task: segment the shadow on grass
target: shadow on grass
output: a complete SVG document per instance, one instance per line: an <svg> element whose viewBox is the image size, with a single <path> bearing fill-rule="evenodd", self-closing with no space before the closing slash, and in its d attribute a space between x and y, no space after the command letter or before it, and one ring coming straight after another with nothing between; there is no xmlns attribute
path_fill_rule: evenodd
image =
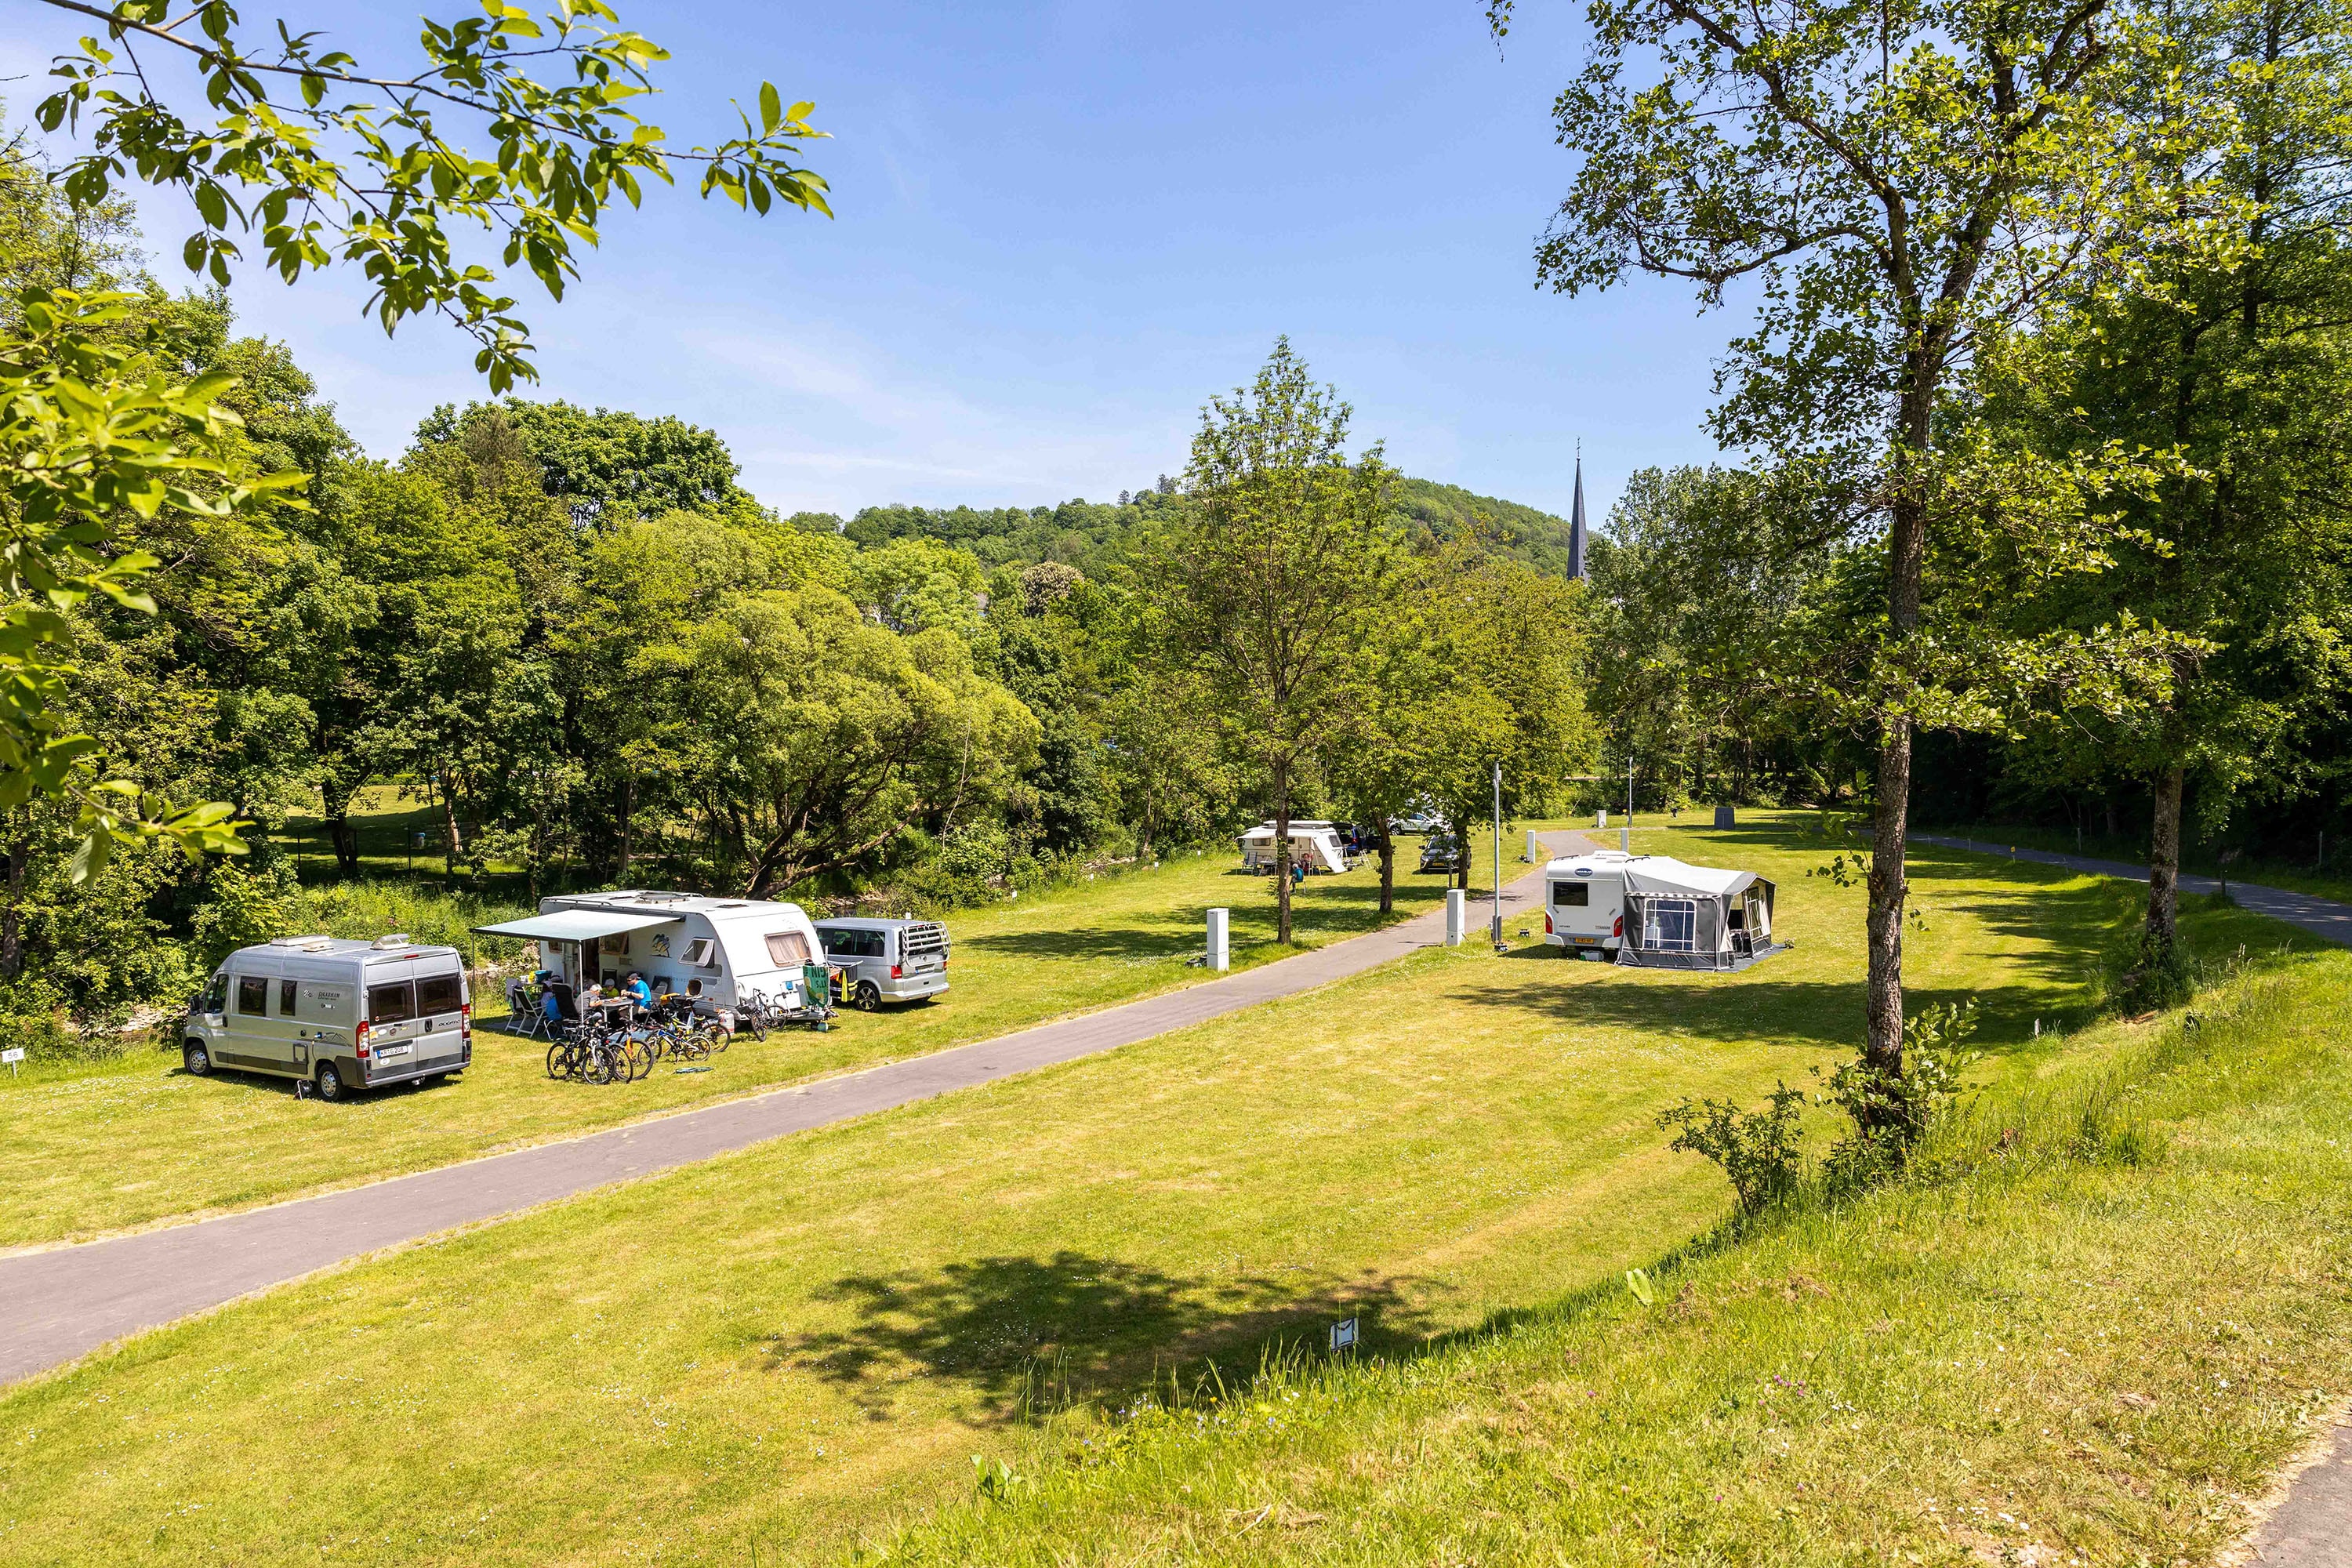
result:
<svg viewBox="0 0 2352 1568"><path fill-rule="evenodd" d="M983 1396L991 1421L1019 1419L1046 1408L1133 1391L1159 1379L1160 1368L1194 1361L1218 1364L1220 1377L1247 1376L1261 1343L1286 1335L1319 1334L1332 1318L1359 1317L1367 1342L1419 1343L1413 1319L1395 1279L1346 1280L1240 1275L1213 1280L1173 1275L1150 1267L1065 1249L1049 1258L994 1257L882 1276L849 1275L817 1292L817 1300L850 1304L857 1319L848 1329L768 1337L757 1346L765 1370L802 1369L845 1387L873 1419L885 1418L891 1402L888 1384L906 1376L953 1379ZM1247 1360L1219 1364L1219 1353L1244 1347Z"/></svg>

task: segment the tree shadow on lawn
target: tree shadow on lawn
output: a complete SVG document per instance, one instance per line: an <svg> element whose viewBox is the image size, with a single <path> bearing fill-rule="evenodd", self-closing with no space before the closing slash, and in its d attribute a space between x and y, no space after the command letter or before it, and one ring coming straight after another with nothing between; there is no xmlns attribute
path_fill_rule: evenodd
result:
<svg viewBox="0 0 2352 1568"><path fill-rule="evenodd" d="M1160 1379L1161 1367L1212 1361L1228 1387L1249 1375L1267 1341L1321 1331L1330 1320L1349 1315L1362 1319L1365 1342L1418 1342L1421 1315L1403 1302L1400 1278L1244 1275L1213 1280L1174 1276L1151 1267L1064 1249L1046 1258L1004 1255L879 1276L848 1275L816 1292L816 1300L850 1304L858 1317L847 1329L767 1336L757 1344L764 1371L803 1370L846 1388L872 1420L886 1419L893 1403L889 1384L910 1375L953 1379L983 1396L986 1422L1018 1419L1052 1406L1121 1394Z"/></svg>
<svg viewBox="0 0 2352 1568"><path fill-rule="evenodd" d="M1186 902L1137 917L1138 924L1124 926L1095 924L1000 932L956 938L957 944L968 950L1025 959L1070 958L1139 960L1191 956L1204 951L1206 903ZM1399 908L1386 923L1379 912L1377 884L1316 887L1310 880L1311 890L1294 901L1294 928L1300 936L1339 938L1370 932L1418 911ZM1261 902L1245 904L1236 896L1228 906L1235 910L1237 928L1233 934L1236 947L1262 945L1248 931L1248 924L1263 921L1270 934L1275 902L1269 890Z"/></svg>

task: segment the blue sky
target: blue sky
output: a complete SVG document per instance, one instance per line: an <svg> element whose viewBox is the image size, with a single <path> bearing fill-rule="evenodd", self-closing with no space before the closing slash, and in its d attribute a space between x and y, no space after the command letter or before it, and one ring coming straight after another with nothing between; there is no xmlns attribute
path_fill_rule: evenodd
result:
<svg viewBox="0 0 2352 1568"><path fill-rule="evenodd" d="M1697 315L1687 291L1646 281L1573 300L1536 289L1530 252L1573 167L1553 141L1548 104L1581 58L1579 6L1528 3L1499 58L1475 0L1367 5L916 4L672 5L620 0L623 19L674 52L648 115L685 145L733 123L726 98L750 99L762 78L816 105L814 166L833 183L837 217L751 216L673 190L615 219L561 307L520 280L544 379L536 395L682 416L724 435L761 499L789 511L884 502L1028 504L1111 494L1179 469L1202 401L1247 377L1283 331L1406 471L1566 511L1575 441L1583 439L1590 503L1604 510L1632 468L1713 456L1701 426L1714 357L1737 317ZM390 342L359 312L366 289L355 278L312 277L293 289L255 275L235 289L243 328L289 341L370 450L391 456L433 403L483 395L464 342L424 321ZM47 55L79 30L68 16L16 0L0 46L12 112L29 111ZM309 14L362 59L406 57L414 10L329 3ZM152 196L145 205L159 274L176 286L183 219Z"/></svg>

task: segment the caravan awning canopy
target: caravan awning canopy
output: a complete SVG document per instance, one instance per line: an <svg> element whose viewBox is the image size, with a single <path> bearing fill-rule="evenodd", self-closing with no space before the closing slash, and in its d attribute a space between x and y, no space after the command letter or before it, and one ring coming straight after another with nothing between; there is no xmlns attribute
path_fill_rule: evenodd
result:
<svg viewBox="0 0 2352 1568"><path fill-rule="evenodd" d="M1676 897L1722 897L1737 895L1760 879L1753 872L1694 866L1663 856L1640 857L1626 863L1624 873L1626 889L1630 893Z"/></svg>
<svg viewBox="0 0 2352 1568"><path fill-rule="evenodd" d="M515 921L473 928L474 933L526 938L543 941L579 942L629 932L656 925L676 923L679 917L674 913L639 914L577 910L564 910Z"/></svg>

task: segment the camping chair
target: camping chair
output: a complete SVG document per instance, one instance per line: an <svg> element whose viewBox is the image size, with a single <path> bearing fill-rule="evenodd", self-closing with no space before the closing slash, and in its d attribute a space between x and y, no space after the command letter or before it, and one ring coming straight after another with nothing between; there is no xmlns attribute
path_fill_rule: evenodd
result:
<svg viewBox="0 0 2352 1568"><path fill-rule="evenodd" d="M520 978L509 981L507 997L509 1011L506 1032L521 1035L527 1039L545 1037L548 1020L536 996Z"/></svg>

